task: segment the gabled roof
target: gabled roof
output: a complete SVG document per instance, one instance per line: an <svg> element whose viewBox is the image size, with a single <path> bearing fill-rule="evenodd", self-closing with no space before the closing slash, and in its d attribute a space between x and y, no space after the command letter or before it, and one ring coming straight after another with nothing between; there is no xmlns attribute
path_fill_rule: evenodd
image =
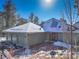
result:
<svg viewBox="0 0 79 59"><path fill-rule="evenodd" d="M43 28L41 28L41 26L34 24L30 22L25 24L18 26L8 29L2 31L5 32L22 32L24 33L29 32L27 33L34 32L44 32Z"/></svg>
<svg viewBox="0 0 79 59"><path fill-rule="evenodd" d="M67 30L66 31L67 27L66 22L63 20L58 20L53 18L43 23L42 26L45 32L66 32Z"/></svg>

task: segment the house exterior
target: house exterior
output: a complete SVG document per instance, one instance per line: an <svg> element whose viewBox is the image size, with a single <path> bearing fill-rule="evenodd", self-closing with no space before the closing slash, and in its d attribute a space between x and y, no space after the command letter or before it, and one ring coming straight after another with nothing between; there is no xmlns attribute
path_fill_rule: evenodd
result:
<svg viewBox="0 0 79 59"><path fill-rule="evenodd" d="M51 19L50 19L46 21L42 24L43 29L47 32L57 32L60 31L58 32L63 31L67 31L67 28L68 26L66 21L62 19L58 20L58 19L53 18Z"/></svg>
<svg viewBox="0 0 79 59"><path fill-rule="evenodd" d="M67 24L66 20L62 19L58 20L58 19L51 18L53 19L50 19L46 21L42 24L42 26L44 30L44 31L49 33L49 40L62 40L66 42L71 43L71 32L70 31L71 25ZM72 25L73 35L73 43L75 43L75 39L78 43L79 41L79 30L77 30L77 27L73 26Z"/></svg>
<svg viewBox="0 0 79 59"><path fill-rule="evenodd" d="M41 43L45 42L47 39L47 41L58 40L62 40L68 43L71 43L71 34L70 30L67 29L71 27L67 25L66 21L62 20L57 20L56 22L55 18L53 21L51 20L44 23L42 27L38 25L31 23L31 22L21 25L8 29L4 30L3 32L5 33L7 40L9 40L15 43L19 43L17 44L22 45L26 47L27 46L29 46ZM78 30L74 30L73 33L73 43L75 43L75 41L79 42L79 31ZM74 26L73 28L75 28Z"/></svg>
<svg viewBox="0 0 79 59"><path fill-rule="evenodd" d="M3 32L5 33L6 37L6 38L8 41L12 41L12 42L16 43L25 47L37 44L44 42L47 38L46 34L44 32L43 28L41 28L41 27L30 22L19 26L18 26L8 29L4 30ZM44 34L45 34L45 35L44 36Z"/></svg>

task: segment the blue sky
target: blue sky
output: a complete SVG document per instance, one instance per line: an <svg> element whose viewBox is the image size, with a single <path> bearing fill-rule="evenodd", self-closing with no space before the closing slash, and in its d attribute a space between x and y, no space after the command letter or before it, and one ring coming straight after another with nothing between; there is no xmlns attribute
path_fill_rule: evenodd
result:
<svg viewBox="0 0 79 59"><path fill-rule="evenodd" d="M45 8L40 5L41 1L40 3L40 0L12 0L14 5L15 5L16 9L16 14L18 15L19 13L21 17L28 18L28 17L32 11L33 12L34 12L35 15L39 17L39 19L44 21L49 19L52 18L57 18L57 19L61 18L61 14L64 8L63 1L64 0L55 0L56 2L51 4L51 7L49 8ZM2 7L4 4L6 0L0 0L0 10L3 10Z"/></svg>

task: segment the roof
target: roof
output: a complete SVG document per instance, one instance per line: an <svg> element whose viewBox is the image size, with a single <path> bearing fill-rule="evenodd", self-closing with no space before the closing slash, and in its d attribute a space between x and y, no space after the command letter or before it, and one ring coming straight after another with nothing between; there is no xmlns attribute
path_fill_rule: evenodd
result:
<svg viewBox="0 0 79 59"><path fill-rule="evenodd" d="M30 22L25 24L18 26L8 29L2 31L5 32L19 32L24 33L29 32L27 33L34 32L44 32L43 28L41 28L41 26L34 24Z"/></svg>
<svg viewBox="0 0 79 59"><path fill-rule="evenodd" d="M66 31L67 27L66 22L64 21L59 20L55 19L54 20L53 18L43 23L42 26L45 32L66 32L67 30Z"/></svg>

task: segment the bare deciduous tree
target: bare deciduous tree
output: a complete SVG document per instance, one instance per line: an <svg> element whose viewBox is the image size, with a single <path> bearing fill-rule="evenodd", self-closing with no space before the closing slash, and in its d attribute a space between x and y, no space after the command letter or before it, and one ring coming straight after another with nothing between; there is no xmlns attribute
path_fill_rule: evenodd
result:
<svg viewBox="0 0 79 59"><path fill-rule="evenodd" d="M74 5L77 10L79 16L79 0L74 0L75 4Z"/></svg>
<svg viewBox="0 0 79 59"><path fill-rule="evenodd" d="M73 48L72 50L74 44L73 44L74 42L76 46L76 39L73 39L73 29L72 28L74 23L78 21L78 14L75 8L74 7L74 0L64 0L64 8L65 6L64 13L65 19L67 19L67 20L70 25L70 34L71 38L70 36L71 40L70 38L71 44L71 59L73 59L72 53L73 51L72 52Z"/></svg>

